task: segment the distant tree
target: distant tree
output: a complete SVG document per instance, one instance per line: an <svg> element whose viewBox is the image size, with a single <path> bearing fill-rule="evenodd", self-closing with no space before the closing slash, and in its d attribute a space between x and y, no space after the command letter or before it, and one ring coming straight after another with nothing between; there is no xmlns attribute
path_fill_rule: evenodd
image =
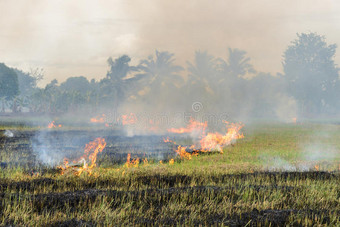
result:
<svg viewBox="0 0 340 227"><path fill-rule="evenodd" d="M196 102L200 102L204 105L206 109L210 109L212 111L211 107L209 107L209 104L213 104L212 100L217 93L218 95L217 84L218 86L217 70L216 72L217 60L213 56L209 54L205 51L196 51L195 54L194 62L192 63L188 61L187 64L187 68L189 73L187 82L184 91L186 95L186 100L190 102L186 105L191 107L192 103Z"/></svg>
<svg viewBox="0 0 340 227"><path fill-rule="evenodd" d="M140 75L143 79L142 80L143 87L147 90L146 94L143 98L146 102L154 104L160 100L166 100L161 107L159 104L158 108L164 110L165 106L170 106L172 101L179 100L174 97L179 93L177 93L178 89L184 82L183 78L178 73L184 69L180 66L174 63L175 59L173 54L166 51L161 52L156 50L155 52L155 56L150 56L146 59L141 61L139 67L142 72Z"/></svg>
<svg viewBox="0 0 340 227"><path fill-rule="evenodd" d="M334 62L334 57L336 50L336 44L328 45L325 40L325 37L315 33L301 34L297 34L298 38L294 40L284 53L283 65L284 75L287 81L289 92L297 99L300 109L300 114L313 113L318 113L326 111L328 107L334 105L331 100L334 95L335 86L338 80L338 73L339 69Z"/></svg>
<svg viewBox="0 0 340 227"><path fill-rule="evenodd" d="M191 82L199 81L204 82L205 86L209 87L212 80L216 79L216 64L217 62L215 58L211 55L206 52L196 51L195 54L195 58L193 63L189 62L187 62L189 74L189 78Z"/></svg>
<svg viewBox="0 0 340 227"><path fill-rule="evenodd" d="M33 112L45 112L46 110L45 105L45 101L44 96L45 98L44 89L40 88L38 88L30 97L30 103L31 103L30 107L30 111Z"/></svg>
<svg viewBox="0 0 340 227"><path fill-rule="evenodd" d="M267 118L269 117L274 118L276 114L275 112L278 98L278 96L282 96L286 92L285 87L283 83L282 77L272 75L268 73L258 73L257 75L246 81L245 89L243 91L246 97L242 104L247 105L249 109L248 114L254 117L259 118L263 117Z"/></svg>
<svg viewBox="0 0 340 227"><path fill-rule="evenodd" d="M128 95L133 91L136 84L135 82L139 80L139 76L134 76L128 77L129 73L139 71L138 67L132 66L129 65L131 59L128 55L124 55L114 60L111 57L107 60L110 68L107 74L106 78L100 81L100 90L103 97L109 99L113 99L114 108L118 108L121 103L124 102Z"/></svg>
<svg viewBox="0 0 340 227"><path fill-rule="evenodd" d="M108 62L110 69L107 74L107 77L113 81L117 81L118 82L125 78L128 74L129 73L133 71L138 71L138 68L133 66L130 66L129 64L131 60L131 59L128 55L124 55L114 60L110 57L108 60Z"/></svg>
<svg viewBox="0 0 340 227"><path fill-rule="evenodd" d="M64 82L60 84L60 89L63 91L68 91L68 92L72 91L76 91L80 93L81 94L86 94L91 88L90 82L83 76L78 76L80 77L70 77Z"/></svg>
<svg viewBox="0 0 340 227"><path fill-rule="evenodd" d="M239 77L243 76L247 74L255 74L257 70L255 70L250 62L250 57L246 57L246 51L238 49L236 49L228 48L228 58L226 62L222 59L220 59L220 70L229 76L235 77Z"/></svg>
<svg viewBox="0 0 340 227"><path fill-rule="evenodd" d="M244 76L248 74L254 74L255 76L256 71L250 62L250 58L246 56L246 51L241 50L237 49L233 49L229 48L228 51L228 55L227 60L219 59L218 68L219 76L218 80L218 84L226 89L227 87L234 94L236 92L240 92L245 85L243 84L245 83Z"/></svg>
<svg viewBox="0 0 340 227"><path fill-rule="evenodd" d="M91 79L90 83L92 87L93 85L93 87L96 86L96 84L97 84L95 79Z"/></svg>
<svg viewBox="0 0 340 227"><path fill-rule="evenodd" d="M57 89L58 81L57 79L53 79L52 81L45 86L45 90L53 90Z"/></svg>
<svg viewBox="0 0 340 227"><path fill-rule="evenodd" d="M155 58L151 55L146 59L141 61L139 67L142 71L148 85L155 87L162 88L162 87L175 85L183 81L181 77L180 77L178 73L183 70L183 67L174 64L175 59L173 54L166 51L160 52L156 50L155 54Z"/></svg>
<svg viewBox="0 0 340 227"><path fill-rule="evenodd" d="M241 111L243 111L244 106L242 103L243 100L246 100L247 86L248 81L245 78L246 75L253 74L255 75L256 71L253 66L250 62L251 58L246 56L246 51L238 49L229 48L227 58L226 60L219 58L218 69L219 76L218 78L219 92L227 101L224 106L227 112L231 115L237 115Z"/></svg>
<svg viewBox="0 0 340 227"><path fill-rule="evenodd" d="M42 72L43 71L39 69L33 70L32 69L30 73L24 72L18 69L14 69L18 77L19 91L20 95L16 98L18 106L18 111L20 111L23 107L27 107L32 111L31 101L32 101L31 97L37 90L37 84L43 77Z"/></svg>
<svg viewBox="0 0 340 227"><path fill-rule="evenodd" d="M60 94L58 87L58 81L55 79L53 79L50 83L46 85L42 93L42 97L44 108L44 112L49 113L55 113L57 110L56 106L57 100Z"/></svg>
<svg viewBox="0 0 340 227"><path fill-rule="evenodd" d="M14 70L8 67L4 64L0 62L0 97L2 100L2 112L6 111L5 110L5 103L6 99L7 101L12 99L19 94L18 76L17 75Z"/></svg>
<svg viewBox="0 0 340 227"><path fill-rule="evenodd" d="M20 95L27 96L32 95L32 94L35 90L37 87L37 78L33 76L30 75L30 74L17 69L14 69L18 77L18 83L19 87Z"/></svg>

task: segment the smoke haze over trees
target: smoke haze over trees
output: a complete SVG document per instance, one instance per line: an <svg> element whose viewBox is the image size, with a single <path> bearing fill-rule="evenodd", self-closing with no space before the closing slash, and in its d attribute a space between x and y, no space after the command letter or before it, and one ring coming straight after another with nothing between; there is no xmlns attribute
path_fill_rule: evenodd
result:
<svg viewBox="0 0 340 227"><path fill-rule="evenodd" d="M327 45L325 38L314 33L310 33L308 34L298 34L298 38L288 47L284 54L284 60L283 64L284 72L288 85L288 93L292 95L298 102L299 106L299 110L302 115L309 113L317 113L334 111L338 103L336 91L339 85L339 69L334 62L334 58L336 51L336 44Z"/></svg>
<svg viewBox="0 0 340 227"><path fill-rule="evenodd" d="M142 60L137 65L131 65L131 56L123 55L114 59L110 57L108 61L108 71L106 76L98 81L93 80L89 81L83 76L70 77L60 85L57 80L53 80L43 88L38 88L37 83L43 75L36 72L26 73L16 69L11 69L3 64L0 65L0 97L2 101L2 111L13 112L31 112L49 114L75 113L86 110L90 114L95 115L104 111L143 112L163 113L181 111L193 112L192 104L198 102L203 105L200 114L209 113L226 113L228 117L237 119L260 118L268 118L286 120L297 117L301 118L322 115L338 115L340 108L339 94L340 89L338 68L334 61L336 50L336 44L327 44L325 38L315 33L302 33L289 45L283 55L283 74L272 75L264 72L257 72L245 50L225 48L225 56L214 56L206 51L196 51L192 62L188 60L186 65L178 65L174 53L156 50L154 54Z"/></svg>

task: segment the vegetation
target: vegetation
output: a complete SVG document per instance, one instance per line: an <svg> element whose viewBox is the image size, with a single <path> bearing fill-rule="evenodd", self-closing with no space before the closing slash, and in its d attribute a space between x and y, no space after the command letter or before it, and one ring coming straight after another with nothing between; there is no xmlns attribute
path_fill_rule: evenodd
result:
<svg viewBox="0 0 340 227"><path fill-rule="evenodd" d="M321 112L325 112L326 109L331 110L337 105L331 97L337 96L338 83L339 77L338 73L339 69L334 62L334 58L337 46L335 44L329 45L325 42L325 38L314 33L308 34L298 34L298 38L288 48L285 52L283 65L285 76L286 76L290 93L298 100L301 112L305 114L308 112L316 113Z"/></svg>
<svg viewBox="0 0 340 227"><path fill-rule="evenodd" d="M36 86L43 74L41 70L26 73L0 64L0 97L2 101L2 110L0 128L0 226L47 226L178 225L279 226L302 225L307 226L340 225L340 141L340 126L337 118L333 123L329 116L337 114L340 107L338 96L339 84L338 69L334 62L336 44L327 45L324 37L314 33L300 34L285 51L283 63L284 74L273 75L256 71L244 50L228 48L226 59L213 56L205 51L196 51L193 61L188 61L185 68L175 62L175 55L166 51L159 51L135 65L131 65L131 58L127 55L108 59L109 70L103 79L89 81L83 76L71 77L61 84L55 79L42 88ZM176 120L186 120L197 117L208 117L207 130L220 131L222 120L266 118L266 123L249 123L243 130L245 137L224 148L222 153L184 146L193 144L192 138L187 134L172 136L176 143L166 143L159 132L170 128L172 113ZM94 156L85 149L95 145L94 141L101 137L98 156ZM328 116L322 124L299 119L313 117ZM152 113L160 118L166 116L165 122L154 121L147 113ZM135 125L142 135L133 136L128 133ZM175 151L181 144L186 156L179 157ZM278 118L292 123L269 123L270 119ZM211 133L211 137L221 140L222 136ZM70 162L83 156L83 162ZM92 161L87 164L84 157ZM184 113L177 118L176 113ZM142 117L138 111L145 113ZM124 116L119 110L125 111Z"/></svg>
<svg viewBox="0 0 340 227"><path fill-rule="evenodd" d="M5 101L11 100L12 99L19 93L18 86L18 77L13 69L9 68L4 64L0 62L0 97L2 100L2 111L4 111L5 107ZM13 111L16 111L16 108L14 108Z"/></svg>
<svg viewBox="0 0 340 227"><path fill-rule="evenodd" d="M340 208L339 141L339 125L311 124L272 124L250 124L245 129L245 138L224 149L224 153L202 154L190 160L182 160L176 157L174 164L169 164L168 160L164 160L162 165L156 157L151 159L146 163L141 160L139 165L118 165L114 162L107 166L113 136L112 132L106 133L107 146L98 158L99 167L90 175L86 173L76 177L71 170L63 175L55 168L36 168L12 167L2 168L0 173L1 225L23 225L27 226L46 225L56 226L61 225L89 226L96 225L173 225L177 224L188 225L224 225L229 226L282 225L339 225ZM9 162L16 157L16 152L20 152L20 144L25 144L24 136L27 130L23 129L16 135L23 135L9 138L1 137L2 150L1 160ZM127 142L142 139L145 143L148 137L135 137ZM60 142L60 137L53 131L54 138ZM31 154L25 148L27 160ZM106 134L101 131L96 131L96 135ZM131 153L134 159L139 153ZM312 144L315 150L307 149ZM127 153L131 149L119 151ZM307 166L308 171L300 171ZM329 144L335 149L330 151ZM85 135L84 129L80 134Z"/></svg>
<svg viewBox="0 0 340 227"><path fill-rule="evenodd" d="M194 102L199 102L203 105L202 113L227 113L229 117L272 118L287 120L294 118L309 118L322 115L336 115L340 107L338 96L340 83L338 74L339 70L334 61L336 50L336 44L327 44L324 37L314 33L302 33L288 46L283 56L283 74L272 75L264 72L257 72L246 52L242 50L229 48L226 54L227 58L215 57L205 51L197 51L192 62L188 61L186 68L175 63L175 55L166 51L157 51L146 59L142 59L139 64L131 65L131 58L125 54L115 59L109 58L108 63L109 68L106 76L99 81L93 80L89 81L83 76L71 77L59 85L58 80L53 80L43 88L37 87L37 83L42 77L42 71L36 70L30 73L25 73L15 69L19 83L15 82L15 76L12 70L8 71L3 64L0 75L7 75L6 72L12 72L14 80L10 88L4 85L11 81L2 76L0 80L1 92L3 110L18 112L22 111L55 115L57 114L87 112L93 115L102 114L102 108L114 112L127 109L132 106L140 112L148 111L152 113L184 111L192 111L191 107Z"/></svg>

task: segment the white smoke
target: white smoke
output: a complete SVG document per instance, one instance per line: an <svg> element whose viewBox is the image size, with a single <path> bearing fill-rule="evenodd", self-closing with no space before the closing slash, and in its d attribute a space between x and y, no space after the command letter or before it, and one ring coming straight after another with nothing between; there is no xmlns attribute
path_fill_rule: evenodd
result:
<svg viewBox="0 0 340 227"><path fill-rule="evenodd" d="M64 154L56 149L56 143L57 143L54 139L54 138L49 135L48 136L48 131L42 130L38 132L37 133L31 142L33 151L35 154L39 163L50 166L54 166L62 162L63 158L64 158Z"/></svg>
<svg viewBox="0 0 340 227"><path fill-rule="evenodd" d="M277 94L277 106L275 110L276 115L280 121L292 123L291 122L294 120L292 119L297 117L297 105L296 100L292 97L285 95L287 94L285 94L281 93Z"/></svg>
<svg viewBox="0 0 340 227"><path fill-rule="evenodd" d="M9 130L5 130L4 135L4 136L9 137L13 137L14 135L14 133L13 132Z"/></svg>

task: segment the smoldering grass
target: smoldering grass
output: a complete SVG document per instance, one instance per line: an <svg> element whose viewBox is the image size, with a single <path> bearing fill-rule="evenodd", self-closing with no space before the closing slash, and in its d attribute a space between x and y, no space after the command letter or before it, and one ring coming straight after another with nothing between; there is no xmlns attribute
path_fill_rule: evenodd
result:
<svg viewBox="0 0 340 227"><path fill-rule="evenodd" d="M47 172L42 175L30 175L22 168L12 168L1 170L0 186L1 214L0 225L23 225L27 226L48 225L112 225L116 224L127 225L243 225L284 225L291 224L314 225L339 225L340 205L339 172L335 171L335 165L327 167L323 171L288 172L280 170L267 171L263 166L263 160L256 159L262 154L270 154L272 150L275 156L283 157L292 166L299 150L298 140L310 140L306 134L310 127L297 126L293 128L276 126L262 129L238 142L232 147L225 148L224 153L195 157L191 160L176 160L173 165L156 163L145 166L141 165L137 168L126 168L117 165L109 168L99 167L94 170L92 175L84 174L78 177L72 174L59 175L56 171Z"/></svg>

